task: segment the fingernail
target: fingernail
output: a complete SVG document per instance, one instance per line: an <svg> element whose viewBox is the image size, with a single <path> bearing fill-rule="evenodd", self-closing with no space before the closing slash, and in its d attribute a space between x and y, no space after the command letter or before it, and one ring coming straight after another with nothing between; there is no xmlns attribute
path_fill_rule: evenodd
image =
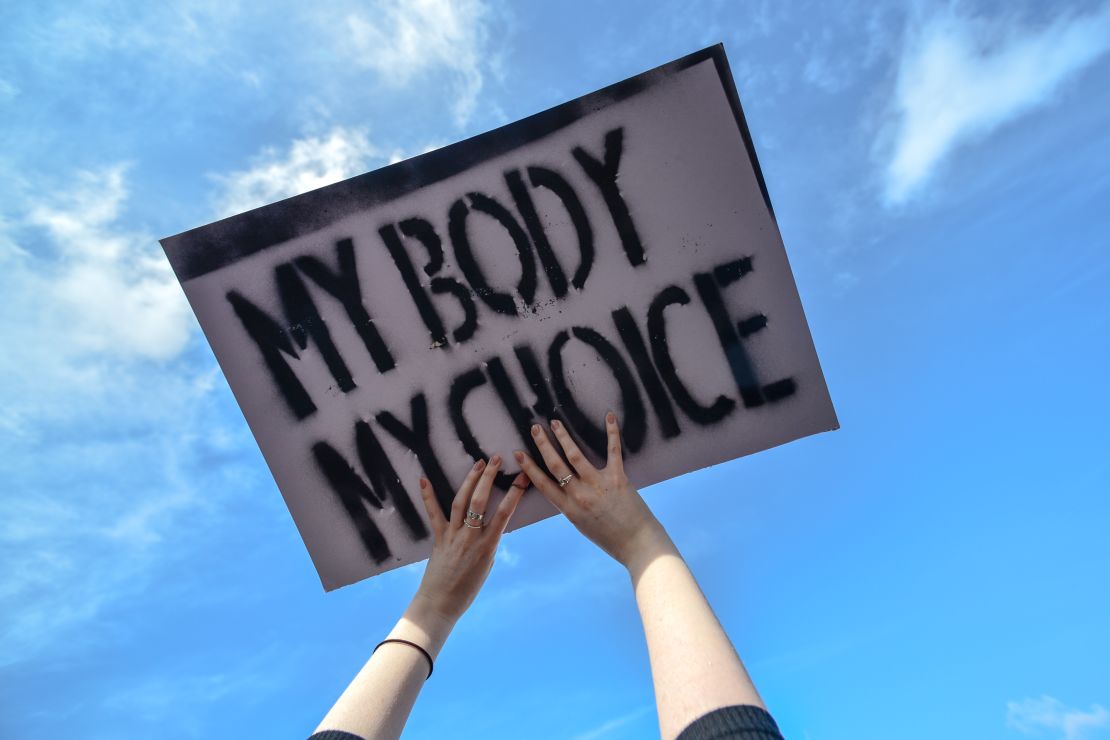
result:
<svg viewBox="0 0 1110 740"><path fill-rule="evenodd" d="M611 411L606 413L606 421L609 423L615 423L616 419L615 414L614 415Z"/></svg>
<svg viewBox="0 0 1110 740"><path fill-rule="evenodd" d="M427 481L425 478L421 477L419 480L419 485L421 489L425 489L427 485Z"/></svg>
<svg viewBox="0 0 1110 740"><path fill-rule="evenodd" d="M500 455L495 454L490 460L490 464L495 466L500 465L502 460Z"/></svg>
<svg viewBox="0 0 1110 740"><path fill-rule="evenodd" d="M523 463L524 459L524 453L520 451L514 451L514 457L518 463Z"/></svg>
<svg viewBox="0 0 1110 740"><path fill-rule="evenodd" d="M534 424L531 428L531 433L535 436L539 436L541 432L541 428L539 424Z"/></svg>
<svg viewBox="0 0 1110 740"><path fill-rule="evenodd" d="M480 470L484 467L485 463L483 460L477 460L474 465L473 470L477 471Z"/></svg>
<svg viewBox="0 0 1110 740"><path fill-rule="evenodd" d="M552 429L560 429L562 425L561 424L558 419L554 419L549 422Z"/></svg>

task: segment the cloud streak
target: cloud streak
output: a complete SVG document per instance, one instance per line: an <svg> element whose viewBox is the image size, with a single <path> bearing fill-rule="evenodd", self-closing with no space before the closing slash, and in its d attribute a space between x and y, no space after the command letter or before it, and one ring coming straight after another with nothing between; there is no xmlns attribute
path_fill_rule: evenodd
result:
<svg viewBox="0 0 1110 740"><path fill-rule="evenodd" d="M1007 726L1027 734L1039 733L1044 730L1056 730L1062 732L1061 737L1065 740L1080 740L1088 735L1090 730L1110 727L1110 711L1095 703L1087 712L1066 706L1060 701L1046 694L1041 697L1008 702L1007 707Z"/></svg>
<svg viewBox="0 0 1110 740"><path fill-rule="evenodd" d="M585 732L575 736L573 740L602 740L610 735L615 731L642 717L652 711L655 707L647 705L609 720Z"/></svg>
<svg viewBox="0 0 1110 740"><path fill-rule="evenodd" d="M885 129L878 152L885 162L882 194L886 206L898 206L917 196L958 148L982 139L1008 123L1057 99L1060 88L1110 49L1110 7L1085 15L1068 13L1037 29L1012 19L993 19L963 16L952 5L920 23L913 19L901 56L893 96L887 112Z"/></svg>

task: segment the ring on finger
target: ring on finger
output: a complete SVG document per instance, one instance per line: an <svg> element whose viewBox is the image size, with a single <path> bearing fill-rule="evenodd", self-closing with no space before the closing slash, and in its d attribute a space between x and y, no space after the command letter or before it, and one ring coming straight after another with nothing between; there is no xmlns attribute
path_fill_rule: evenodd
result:
<svg viewBox="0 0 1110 740"><path fill-rule="evenodd" d="M574 477L573 473L569 473L559 480L559 484L560 488L564 488Z"/></svg>
<svg viewBox="0 0 1110 740"><path fill-rule="evenodd" d="M485 515L468 509L464 522L464 525L470 528L475 528L480 529L484 526L483 521Z"/></svg>

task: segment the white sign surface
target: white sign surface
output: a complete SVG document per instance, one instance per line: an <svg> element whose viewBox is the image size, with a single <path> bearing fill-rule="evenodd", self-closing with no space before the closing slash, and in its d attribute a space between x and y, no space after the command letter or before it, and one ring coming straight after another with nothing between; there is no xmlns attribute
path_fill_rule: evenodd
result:
<svg viewBox="0 0 1110 740"><path fill-rule="evenodd" d="M604 453L603 414L611 407L621 419L628 475L640 487L838 426L722 47L715 46L524 120L421 156L161 241L287 503L326 590L428 557L432 541L418 493L418 475L428 475L444 508L474 458L532 448L530 424L559 417L600 462ZM518 528L556 513L534 489L525 496L510 527ZM508 470L499 481L506 488L516 471Z"/></svg>

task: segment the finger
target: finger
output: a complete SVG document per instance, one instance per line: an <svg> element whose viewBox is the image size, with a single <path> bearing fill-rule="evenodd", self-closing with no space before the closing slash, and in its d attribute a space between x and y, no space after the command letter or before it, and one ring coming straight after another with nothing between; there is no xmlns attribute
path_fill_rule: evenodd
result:
<svg viewBox="0 0 1110 740"><path fill-rule="evenodd" d="M500 455L494 455L490 460L477 483L467 509L468 514L472 511L479 515L484 515L488 502L492 485L501 466L501 459ZM470 522L475 525L481 522Z"/></svg>
<svg viewBox="0 0 1110 740"><path fill-rule="evenodd" d="M606 415L607 443L608 451L607 467L623 474L623 462L620 432L616 416L611 410Z"/></svg>
<svg viewBox="0 0 1110 740"><path fill-rule="evenodd" d="M559 511L564 511L563 501L564 493L562 489L527 454L519 450L514 453L515 458L525 474L547 500Z"/></svg>
<svg viewBox="0 0 1110 740"><path fill-rule="evenodd" d="M466 508L475 485L486 464L484 460L478 460L470 470L454 497L451 509L450 524L452 528L461 528Z"/></svg>
<svg viewBox="0 0 1110 740"><path fill-rule="evenodd" d="M581 479L591 479L598 473L582 452L563 424L558 420L552 420L550 424L553 431L566 456L567 460Z"/></svg>
<svg viewBox="0 0 1110 740"><path fill-rule="evenodd" d="M539 424L534 424L531 429L534 441L550 474L558 481L572 472L564 462L544 430Z"/></svg>
<svg viewBox="0 0 1110 740"><path fill-rule="evenodd" d="M447 523L441 508L436 500L429 481L423 475L419 481L420 491L424 506L428 516L429 523L432 529L436 541L442 539Z"/></svg>
<svg viewBox="0 0 1110 740"><path fill-rule="evenodd" d="M528 487L530 482L526 474L522 472L516 476L508 491L500 503L489 525L492 531L499 537L504 531L512 515Z"/></svg>

